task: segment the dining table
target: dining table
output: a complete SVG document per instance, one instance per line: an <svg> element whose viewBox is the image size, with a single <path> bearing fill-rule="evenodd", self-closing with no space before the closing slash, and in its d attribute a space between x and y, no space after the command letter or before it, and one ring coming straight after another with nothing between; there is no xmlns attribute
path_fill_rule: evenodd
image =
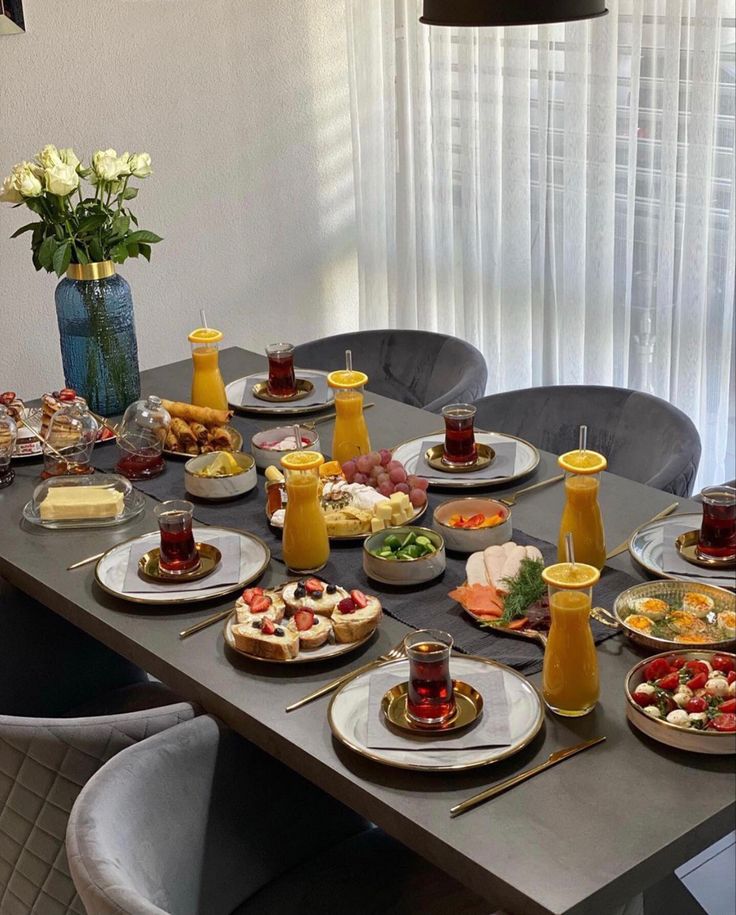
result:
<svg viewBox="0 0 736 915"><path fill-rule="evenodd" d="M225 644L221 622L180 640L179 631L234 603L234 596L204 604L183 604L173 608L133 604L106 594L96 583L93 562L68 572L69 564L156 528L154 496L146 495L145 512L122 526L100 529L46 530L23 521L22 512L39 481L40 463L17 461L15 482L0 493L0 575L16 587L150 673L488 900L490 909L532 915L609 912L667 877L679 866L733 829L736 812L736 775L732 756L700 755L666 747L633 729L627 722L624 692L625 673L646 654L618 633L599 644L600 702L585 718L563 718L547 712L541 732L523 750L492 765L464 771L426 773L389 767L362 757L333 738L327 718L329 695L287 714L285 707L332 678L381 655L411 630L390 614L394 593L379 594L387 611L373 640L349 655L314 664L264 664L233 653ZM608 545L616 544L673 500L673 495L607 472L602 475L600 498ZM373 448L384 448L438 431L442 419L435 414L370 392L366 396L374 405L366 415ZM514 529L555 543L564 499L564 488L557 483L522 496L513 509ZM601 735L606 741L458 817L451 818L449 808L478 791L544 761L553 752ZM191 361L187 359L142 372L142 392L176 400L189 400ZM267 542L274 557L258 584L275 585L287 576L280 557L280 538L259 513L249 512L249 530ZM265 369L265 356L233 346L220 352L220 368L226 382ZM541 451L539 465L525 480L483 492L500 496L559 473L555 456ZM609 563L639 582L647 577L626 552ZM170 458L165 473L183 492L183 462ZM263 503L263 476L257 488L240 499L243 507ZM339 545L361 569L361 542ZM281 424L274 416L249 417L255 429ZM329 451L332 422L318 425L324 450ZM679 511L698 511L698 503L679 497ZM202 518L216 524L218 506L210 506ZM25 624L34 627L32 603ZM529 679L538 688L541 675L533 673ZM448 597L448 614L458 609Z"/></svg>

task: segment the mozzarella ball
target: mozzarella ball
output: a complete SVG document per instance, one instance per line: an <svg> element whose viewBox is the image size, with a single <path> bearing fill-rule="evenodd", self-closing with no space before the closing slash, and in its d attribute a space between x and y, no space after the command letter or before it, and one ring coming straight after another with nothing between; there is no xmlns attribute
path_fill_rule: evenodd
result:
<svg viewBox="0 0 736 915"><path fill-rule="evenodd" d="M736 680L735 680L730 684L728 686L728 696L731 697L736 697Z"/></svg>
<svg viewBox="0 0 736 915"><path fill-rule="evenodd" d="M696 726L705 727L708 719L708 716L706 712L698 712L694 713L689 713L689 716L688 716L692 726Z"/></svg>
<svg viewBox="0 0 736 915"><path fill-rule="evenodd" d="M713 677L705 683L705 690L708 695L719 697L724 697L728 695L729 690L729 686L725 678L717 678Z"/></svg>
<svg viewBox="0 0 736 915"><path fill-rule="evenodd" d="M661 718L661 714L660 710L657 706L651 705L643 708L644 713L654 718Z"/></svg>
<svg viewBox="0 0 736 915"><path fill-rule="evenodd" d="M679 727L690 727L690 719L688 713L681 709L677 709L672 711L666 716L666 721Z"/></svg>
<svg viewBox="0 0 736 915"><path fill-rule="evenodd" d="M645 682L636 687L635 692L644 694L649 695L654 695L657 690L656 685Z"/></svg>
<svg viewBox="0 0 736 915"><path fill-rule="evenodd" d="M685 687L684 691L681 689L676 692L673 697L673 701L681 708L685 706L689 702L693 695L691 690Z"/></svg>
<svg viewBox="0 0 736 915"><path fill-rule="evenodd" d="M727 674L720 670L711 670L709 677L714 679L719 678L727 679Z"/></svg>

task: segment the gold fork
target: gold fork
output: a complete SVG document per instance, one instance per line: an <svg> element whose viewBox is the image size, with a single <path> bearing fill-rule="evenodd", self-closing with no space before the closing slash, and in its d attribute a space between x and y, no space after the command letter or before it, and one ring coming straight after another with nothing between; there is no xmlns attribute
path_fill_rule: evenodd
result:
<svg viewBox="0 0 736 915"><path fill-rule="evenodd" d="M560 481L564 479L564 473L556 476L536 483L527 487L521 489L508 496L501 498L496 499L508 507L513 507L516 503L519 496L532 491Z"/></svg>
<svg viewBox="0 0 736 915"><path fill-rule="evenodd" d="M376 666L406 657L403 639L382 655L375 659L329 682L315 691L286 707L285 711L289 712L298 708L337 689L352 678Z"/></svg>

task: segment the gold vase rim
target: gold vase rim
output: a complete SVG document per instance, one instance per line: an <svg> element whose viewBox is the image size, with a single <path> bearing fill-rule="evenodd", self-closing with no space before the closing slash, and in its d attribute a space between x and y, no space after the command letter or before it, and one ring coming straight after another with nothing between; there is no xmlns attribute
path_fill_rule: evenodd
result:
<svg viewBox="0 0 736 915"><path fill-rule="evenodd" d="M71 263L67 270L67 278L74 280L97 280L109 277L115 274L115 266L111 260L84 264Z"/></svg>

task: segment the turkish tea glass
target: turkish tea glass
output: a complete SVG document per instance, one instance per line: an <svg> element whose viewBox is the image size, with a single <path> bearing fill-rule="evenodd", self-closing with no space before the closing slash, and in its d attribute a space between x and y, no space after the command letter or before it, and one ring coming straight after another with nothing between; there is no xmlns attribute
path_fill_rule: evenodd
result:
<svg viewBox="0 0 736 915"><path fill-rule="evenodd" d="M297 393L294 366L294 345L289 343L273 343L266 346L266 354L268 358L268 391L271 395L279 397L292 397Z"/></svg>
<svg viewBox="0 0 736 915"><path fill-rule="evenodd" d="M421 726L442 726L455 712L455 702L453 684L450 674L449 660L454 638L448 633L440 630L426 629L410 633L403 641L409 661L409 674L407 704L407 716L411 722Z"/></svg>
<svg viewBox="0 0 736 915"><path fill-rule="evenodd" d="M178 575L193 571L198 567L200 562L194 538L192 527L193 504L185 500L169 500L157 505L154 510L158 521L160 532L160 548L159 565L161 570L170 575Z"/></svg>
<svg viewBox="0 0 736 915"><path fill-rule="evenodd" d="M445 424L444 463L455 466L469 466L477 461L477 451L474 434L474 421L476 409L473 405L459 403L445 406L442 411Z"/></svg>
<svg viewBox="0 0 736 915"><path fill-rule="evenodd" d="M724 485L714 485L702 490L703 513L701 527L697 547L697 553L702 558L728 561L736 558L736 488Z"/></svg>

